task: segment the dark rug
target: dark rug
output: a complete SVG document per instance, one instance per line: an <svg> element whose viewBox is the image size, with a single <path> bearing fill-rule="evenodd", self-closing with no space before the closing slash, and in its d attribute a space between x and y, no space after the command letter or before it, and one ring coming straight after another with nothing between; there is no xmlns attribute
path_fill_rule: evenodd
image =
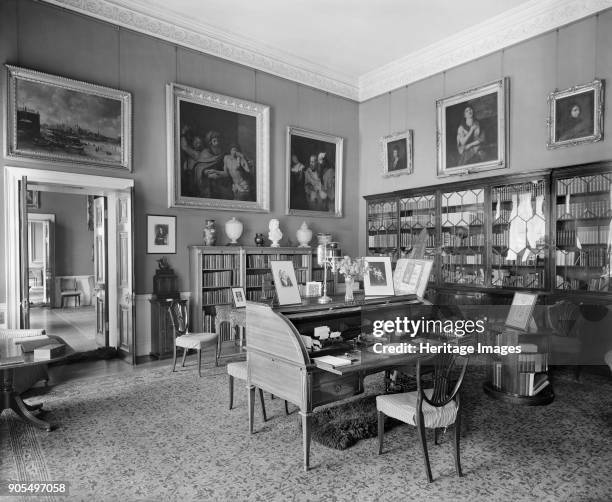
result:
<svg viewBox="0 0 612 502"><path fill-rule="evenodd" d="M92 361L113 359L117 357L117 349L112 347L99 347L96 349L84 352L77 352L56 363L51 363L59 365Z"/></svg>

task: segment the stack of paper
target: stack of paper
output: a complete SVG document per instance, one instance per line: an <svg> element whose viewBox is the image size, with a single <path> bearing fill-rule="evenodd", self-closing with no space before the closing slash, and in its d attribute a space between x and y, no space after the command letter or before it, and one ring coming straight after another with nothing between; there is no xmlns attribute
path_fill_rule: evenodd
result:
<svg viewBox="0 0 612 502"><path fill-rule="evenodd" d="M351 364L351 360L345 357L327 356L322 356L314 358L314 360L322 363L327 364L333 367L344 366Z"/></svg>

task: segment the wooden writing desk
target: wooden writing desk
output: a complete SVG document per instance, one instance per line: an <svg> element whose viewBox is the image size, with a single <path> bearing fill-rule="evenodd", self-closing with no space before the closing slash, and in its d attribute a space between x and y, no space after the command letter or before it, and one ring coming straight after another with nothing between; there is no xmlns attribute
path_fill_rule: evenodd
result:
<svg viewBox="0 0 612 502"><path fill-rule="evenodd" d="M410 316L416 314L410 310L419 307L420 303L413 294L369 299L357 304L346 304L340 300L322 306L309 299L300 305L273 308L262 303L248 302L246 310L248 331L246 340L247 348L249 400L249 430L253 433L253 419L255 387L267 391L298 406L302 417L303 441L303 462L305 471L309 469L309 457L312 413L314 408L363 392L363 379L366 374L408 364L417 360L415 355L381 357L375 354L367 355L362 359L365 365L342 373L331 371L317 367L300 336L300 331L307 332L314 326L347 324L362 323L365 315L379 319L393 319L398 315Z"/></svg>

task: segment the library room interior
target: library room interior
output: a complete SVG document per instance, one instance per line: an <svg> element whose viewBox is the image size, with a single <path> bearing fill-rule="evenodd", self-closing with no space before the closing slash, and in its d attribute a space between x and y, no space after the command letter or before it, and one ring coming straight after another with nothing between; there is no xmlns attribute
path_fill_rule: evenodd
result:
<svg viewBox="0 0 612 502"><path fill-rule="evenodd" d="M385 1L279 1L4 0L0 2L0 86L2 106L0 244L0 497L90 500L242 500L605 501L612 492L612 92L612 0Z"/></svg>

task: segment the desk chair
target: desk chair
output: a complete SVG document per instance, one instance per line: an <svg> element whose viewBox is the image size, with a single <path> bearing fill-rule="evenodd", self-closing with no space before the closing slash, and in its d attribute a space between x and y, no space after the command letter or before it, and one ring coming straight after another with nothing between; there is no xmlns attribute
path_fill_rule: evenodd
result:
<svg viewBox="0 0 612 502"><path fill-rule="evenodd" d="M174 330L173 359L173 366L172 371L175 371L177 352L177 347L183 348L182 365L183 368L188 350L192 349L197 351L198 359L198 373L201 378L201 353L203 348L207 346L214 347L215 353L215 366L218 366L218 356L217 339L218 335L215 333L190 333L188 328L189 324L187 300L173 300L168 307Z"/></svg>
<svg viewBox="0 0 612 502"><path fill-rule="evenodd" d="M419 440L423 451L426 474L429 483L433 481L427 448L425 428L434 428L434 440L437 445L438 429L454 424L455 433L454 444L455 465L458 476L462 476L459 445L460 439L460 413L461 409L459 391L463 381L468 361L468 357L451 354L441 354L425 361L417 360L417 391L377 396L379 455L383 450L384 422L385 415L417 427ZM425 389L422 377L426 374L431 374L433 388Z"/></svg>
<svg viewBox="0 0 612 502"><path fill-rule="evenodd" d="M81 292L77 288L77 283L76 278L61 278L60 281L60 289L61 307L64 308L64 299L74 298L74 305L76 308L78 300L78 306L80 306Z"/></svg>

